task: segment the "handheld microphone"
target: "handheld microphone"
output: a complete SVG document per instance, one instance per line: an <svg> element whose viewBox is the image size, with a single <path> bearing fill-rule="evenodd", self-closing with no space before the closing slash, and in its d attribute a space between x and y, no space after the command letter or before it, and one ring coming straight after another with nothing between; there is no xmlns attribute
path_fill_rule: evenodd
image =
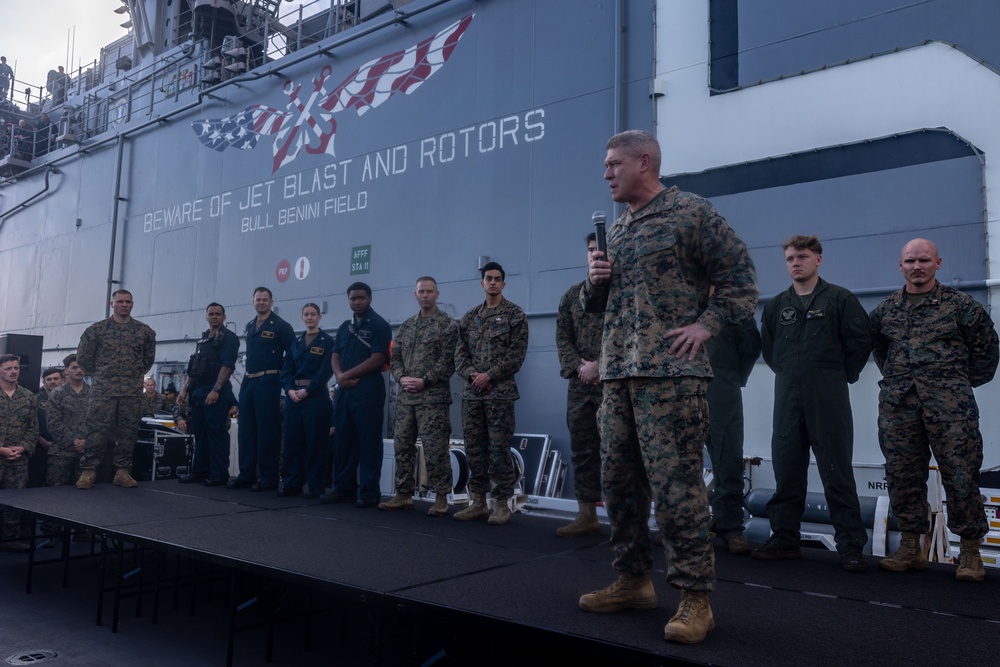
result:
<svg viewBox="0 0 1000 667"><path fill-rule="evenodd" d="M605 228L607 216L603 211L595 211L592 216L592 220L595 227L596 235L597 248L603 255L603 261L610 261L607 255L606 234Z"/></svg>

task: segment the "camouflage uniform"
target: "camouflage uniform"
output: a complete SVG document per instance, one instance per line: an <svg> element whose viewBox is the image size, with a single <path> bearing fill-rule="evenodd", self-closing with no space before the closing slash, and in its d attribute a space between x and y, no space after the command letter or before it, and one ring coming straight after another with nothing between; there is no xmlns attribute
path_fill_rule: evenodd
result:
<svg viewBox="0 0 1000 667"><path fill-rule="evenodd" d="M143 391L142 396L142 413L145 417L154 415L158 412L164 412L174 414L175 408L175 404L167 399L165 395L155 392L151 395Z"/></svg>
<svg viewBox="0 0 1000 667"><path fill-rule="evenodd" d="M973 389L993 379L1000 357L997 334L991 319L982 306L967 294L938 283L917 305L912 304L903 290L891 294L869 314L874 338L874 357L883 375L880 385L879 408L879 442L885 458L891 508L902 532L929 533L927 488L929 458L932 452L941 472L947 498L949 530L963 538L980 540L989 530L979 489L979 474L983 459L983 443L979 428L979 413Z"/></svg>
<svg viewBox="0 0 1000 667"><path fill-rule="evenodd" d="M560 300L556 325L556 342L562 377L569 379L567 402L567 424L570 435L575 494L579 503L595 503L601 501L600 472L601 460L597 418L602 392L601 386L585 384L578 377L577 371L584 358L593 361L600 358L603 313L585 313L581 300L581 293L584 283L579 283L570 288Z"/></svg>
<svg viewBox="0 0 1000 667"><path fill-rule="evenodd" d="M519 397L514 376L525 359L528 341L528 326L523 310L503 297L495 308L488 308L485 302L467 312L459 322L459 338L455 353L456 373L466 381L463 393L462 415L466 454L471 472L468 488L472 493L483 494L490 492L490 483L494 484L493 497L502 503L512 496L515 476L509 449L515 426L514 403ZM477 393L469 377L476 371L490 375L492 387L489 391Z"/></svg>
<svg viewBox="0 0 1000 667"><path fill-rule="evenodd" d="M714 486L712 497L712 528L716 534L726 539L742 534L744 517L743 499L744 495L743 470L744 420L742 393L761 350L761 337L752 316L739 325L727 325L707 343L709 357L714 377L708 386L707 397L710 413L709 436L707 445L713 468Z"/></svg>
<svg viewBox="0 0 1000 667"><path fill-rule="evenodd" d="M712 374L707 349L702 347L694 361L670 355L666 331L698 322L714 336L727 324L742 322L753 314L758 296L754 267L744 244L706 199L670 187L634 213L627 209L608 231L607 243L612 273L611 280L597 287L587 282L583 291L587 312L605 311L601 361L603 397L598 419L601 427L603 491L611 523L616 570L646 576L653 566L648 524L651 500L656 502L655 519L666 540L668 584L680 589L708 592L714 588L714 555L709 539L709 510L703 476L702 449L708 435L707 383ZM716 285L714 295L709 298L709 285Z"/></svg>
<svg viewBox="0 0 1000 667"><path fill-rule="evenodd" d="M45 472L47 464L47 450L39 443L29 460L29 474L27 486L31 488L40 487L44 485ZM45 410L49 395L45 388L41 388L35 395L37 400L39 433L40 438L52 442L52 437L47 426Z"/></svg>
<svg viewBox="0 0 1000 667"><path fill-rule="evenodd" d="M454 319L437 309L431 316L425 318L418 314L406 320L396 332L390 364L390 372L397 382L404 376L424 378L424 389L419 393L399 392L393 430L396 465L396 493L413 494L415 490L416 440L419 433L422 443L429 481L429 488L437 494L447 495L452 489L451 470L448 441L451 434L449 407L451 403L450 379L454 371L454 352L458 338L458 327Z"/></svg>
<svg viewBox="0 0 1000 667"><path fill-rule="evenodd" d="M81 337L77 352L79 364L93 380L87 419L89 427L85 451L81 463L81 469L97 469L109 444L115 444L114 465L118 468L131 469L133 451L142 416L142 378L151 368L155 358L155 331L135 318L121 324L109 317L88 327Z"/></svg>
<svg viewBox="0 0 1000 667"><path fill-rule="evenodd" d="M87 410L91 392L90 386L84 384L82 390L77 394L68 382L52 392L47 408L47 419L53 438L53 444L50 449L45 481L45 486L61 486L73 483L79 472L81 456L73 447L73 440L80 438L86 438L88 429Z"/></svg>
<svg viewBox="0 0 1000 667"><path fill-rule="evenodd" d="M17 461L10 461L0 456L0 489L22 489L26 487L28 479L28 461L35 448L39 436L37 399L30 391L18 385L11 397L4 391L0 390L0 446L6 447L21 446L25 450ZM20 513L8 508L3 510L2 540L13 540L18 537L20 529Z"/></svg>
<svg viewBox="0 0 1000 667"><path fill-rule="evenodd" d="M818 471L823 485L839 553L860 553L869 538L863 521L853 470L853 420L848 385L856 382L868 359L872 344L864 310L851 291L820 279L805 304L792 287L767 302L762 315L762 347L764 360L775 373L772 450L776 489L767 506L773 544L780 549L799 548L801 518L805 508L810 448L816 458Z"/></svg>

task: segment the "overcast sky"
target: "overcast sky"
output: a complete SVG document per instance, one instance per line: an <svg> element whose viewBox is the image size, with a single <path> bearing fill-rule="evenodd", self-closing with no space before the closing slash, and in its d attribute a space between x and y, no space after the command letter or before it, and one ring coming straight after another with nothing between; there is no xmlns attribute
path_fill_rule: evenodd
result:
<svg viewBox="0 0 1000 667"><path fill-rule="evenodd" d="M8 6L16 4L8 0L3 0L0 4L5 10L0 25L0 55L6 56L8 64L15 69L17 79L32 85L35 89L33 97L37 96L37 86L45 84L48 71L62 64L72 73L80 65L86 66L99 58L101 49L128 32L119 25L129 19L127 14L117 14L113 11L122 5L121 0L35 0L19 4L18 10ZM309 0L284 1L280 10L281 16L293 10L300 4L312 4L312 9L329 7L329 0L313 3ZM23 102L24 83L19 83L15 92L15 101Z"/></svg>

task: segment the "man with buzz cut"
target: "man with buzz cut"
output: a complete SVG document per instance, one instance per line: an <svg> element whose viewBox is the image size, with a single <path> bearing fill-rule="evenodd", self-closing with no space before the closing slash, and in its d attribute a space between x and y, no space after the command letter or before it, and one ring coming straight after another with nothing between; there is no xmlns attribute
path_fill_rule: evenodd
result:
<svg viewBox="0 0 1000 667"><path fill-rule="evenodd" d="M806 500L810 450L814 453L844 571L863 572L868 568L861 552L867 541L853 470L853 421L848 385L857 381L873 347L866 314L857 298L847 289L825 282L819 275L823 248L816 236L795 235L781 244L792 286L769 301L763 310L761 335L763 358L775 374L772 451L776 490L766 506L772 534L766 543L752 552L753 558L770 561L800 558L800 526Z"/></svg>
<svg viewBox="0 0 1000 667"><path fill-rule="evenodd" d="M229 412L236 402L229 380L235 368L239 347L239 338L225 326L226 312L221 304L213 302L206 307L206 318L209 328L202 335L188 364L186 381L177 399L178 406L190 403L191 431L196 439L190 474L179 477L179 483L202 483L207 487L227 484L230 463Z"/></svg>
<svg viewBox="0 0 1000 667"><path fill-rule="evenodd" d="M77 362L92 379L87 421L90 429L85 438L85 449L81 462L81 474L76 484L77 489L89 489L94 485L97 471L108 447L114 447L114 465L116 471L112 484L132 489L138 485L130 474L133 452L142 416L142 381L155 359L156 333L147 325L131 317L134 296L128 291L120 288L111 295L111 317L89 326L81 336L77 351Z"/></svg>
<svg viewBox="0 0 1000 667"><path fill-rule="evenodd" d="M890 504L901 531L900 546L894 554L880 561L880 568L892 572L927 569L927 558L919 539L930 531L927 491L930 458L933 453L946 492L948 529L961 538L956 580L981 583L986 577L979 546L989 527L979 486L984 444L979 427L979 411L973 389L993 380L1000 358L1000 349L994 323L981 304L965 293L940 283L935 277L942 261L934 242L919 237L905 244L898 263L906 286L890 295L869 314L874 338L874 358L884 378L880 382L878 430L879 443L885 458Z"/></svg>
<svg viewBox="0 0 1000 667"><path fill-rule="evenodd" d="M382 423L386 392L382 371L390 353L391 327L372 307L372 289L367 283L357 282L348 286L347 295L353 317L343 322L336 335L331 362L337 390L333 408L334 444L334 482L332 491L319 497L325 503L354 503L359 509L375 507L381 498L380 481L383 455Z"/></svg>
<svg viewBox="0 0 1000 667"><path fill-rule="evenodd" d="M515 377L525 358L528 341L528 324L523 310L503 297L506 273L500 264L491 261L480 269L485 301L464 314L459 324L459 338L455 353L456 371L465 382L463 394L462 417L467 460L472 472L468 486L473 504L453 515L456 520L464 521L486 519L490 525L505 525L510 519L509 500L513 497L515 478L510 446L515 426L514 402L519 398ZM487 506L486 496L491 489L495 505L491 513Z"/></svg>
<svg viewBox="0 0 1000 667"><path fill-rule="evenodd" d="M18 384L20 373L20 363L18 355L4 354L0 356L0 491L26 488L28 477L28 460L34 450L38 437L37 400L31 392ZM27 552L30 546L18 540L20 529L20 514L7 508L3 513L0 547L0 551Z"/></svg>
<svg viewBox="0 0 1000 667"><path fill-rule="evenodd" d="M416 439L420 436L428 477L428 485L435 493L435 502L428 512L429 516L445 516L448 511L447 497L451 487L452 478L449 452L451 391L450 379L454 372L454 352L458 336L458 326L453 318L436 307L439 294L436 280L428 275L416 280L415 298L421 311L402 324L395 335L389 370L399 385L400 392L397 401L394 424L394 441L396 465L396 496L378 505L381 510L412 509L415 489Z"/></svg>

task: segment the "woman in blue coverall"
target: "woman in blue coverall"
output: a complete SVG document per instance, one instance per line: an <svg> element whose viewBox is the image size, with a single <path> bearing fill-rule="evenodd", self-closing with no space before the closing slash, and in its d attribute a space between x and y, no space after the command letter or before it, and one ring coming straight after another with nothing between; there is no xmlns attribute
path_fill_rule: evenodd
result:
<svg viewBox="0 0 1000 667"><path fill-rule="evenodd" d="M330 473L323 468L329 465L328 445L332 406L326 384L332 376L331 356L333 351L333 338L319 328L321 314L317 304L309 303L303 307L301 316L306 330L296 340L285 360L281 375L281 384L285 392L284 419L285 447L283 461L282 486L277 495L284 497L302 495L306 485L309 489L304 495L312 500L324 493L324 484Z"/></svg>

